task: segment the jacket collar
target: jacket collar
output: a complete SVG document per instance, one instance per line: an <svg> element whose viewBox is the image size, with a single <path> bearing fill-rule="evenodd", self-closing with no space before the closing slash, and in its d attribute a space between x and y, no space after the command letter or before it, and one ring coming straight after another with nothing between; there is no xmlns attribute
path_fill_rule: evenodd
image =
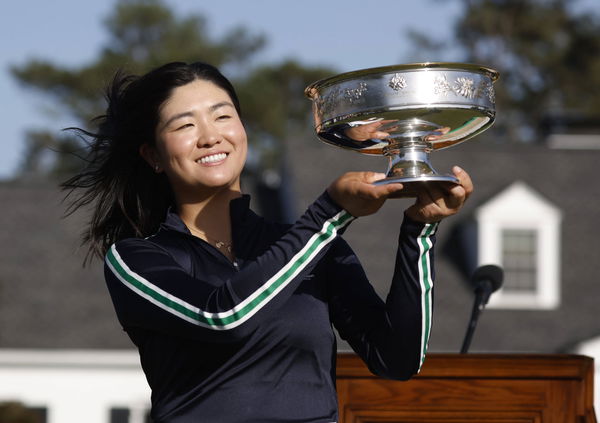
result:
<svg viewBox="0 0 600 423"><path fill-rule="evenodd" d="M254 214L250 208L250 196L246 194L230 201L230 212L233 232L236 233L236 229L245 226L254 224L258 216ZM176 212L173 207L169 207L164 221L159 228L162 230L169 230L192 235L191 233L185 224Z"/></svg>

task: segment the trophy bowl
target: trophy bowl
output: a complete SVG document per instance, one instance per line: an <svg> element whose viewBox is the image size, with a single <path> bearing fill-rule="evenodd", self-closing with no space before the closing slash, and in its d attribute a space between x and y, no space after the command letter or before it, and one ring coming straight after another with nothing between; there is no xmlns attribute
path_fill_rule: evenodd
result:
<svg viewBox="0 0 600 423"><path fill-rule="evenodd" d="M374 184L403 183L407 188L410 193L410 185L431 181L458 183L456 176L437 173L431 165L429 156L432 151L450 147L475 136L491 126L495 118L495 97L493 84L498 78L498 71L474 64L429 62L373 68L344 73L312 83L305 90L305 95L312 100L313 112L316 133L321 140L332 145L365 154L386 156L388 160L387 176Z"/></svg>

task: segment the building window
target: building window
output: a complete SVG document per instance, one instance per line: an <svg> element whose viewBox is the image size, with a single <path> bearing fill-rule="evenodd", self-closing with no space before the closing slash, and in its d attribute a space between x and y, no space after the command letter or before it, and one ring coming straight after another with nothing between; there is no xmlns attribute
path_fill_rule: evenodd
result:
<svg viewBox="0 0 600 423"><path fill-rule="evenodd" d="M477 209L476 215L478 230L478 264L499 264L504 270L504 282L502 288L491 297L488 307L493 308L522 309L554 309L560 304L560 231L561 213L559 209L522 182L516 182Z"/></svg>
<svg viewBox="0 0 600 423"><path fill-rule="evenodd" d="M504 271L504 289L517 292L535 292L537 288L537 278L538 274L537 267L537 231L529 229L503 229L501 241L502 245L502 263Z"/></svg>
<svg viewBox="0 0 600 423"><path fill-rule="evenodd" d="M128 408L111 408L110 413L110 423L129 423L130 412Z"/></svg>

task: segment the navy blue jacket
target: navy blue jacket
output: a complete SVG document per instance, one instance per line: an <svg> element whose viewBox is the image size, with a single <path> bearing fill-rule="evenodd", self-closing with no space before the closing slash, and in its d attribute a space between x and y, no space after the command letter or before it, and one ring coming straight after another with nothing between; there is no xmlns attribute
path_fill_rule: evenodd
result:
<svg viewBox="0 0 600 423"><path fill-rule="evenodd" d="M119 241L109 249L105 263L105 277L120 323L140 351L141 363L152 391L152 417L155 422L183 423L200 422L335 422L337 418L337 400L335 388L335 366L336 344L332 324L376 374L386 378L407 379L418 371L424 359L431 323L433 264L432 250L437 224L420 224L405 218L401 228L395 270L387 300L382 301L371 286L356 256L339 235L354 218L338 206L324 192L294 225L272 224L250 211L248 196L231 201L231 212L235 263L231 262L210 244L192 235L175 213L169 214L157 234L146 239L136 238Z"/></svg>

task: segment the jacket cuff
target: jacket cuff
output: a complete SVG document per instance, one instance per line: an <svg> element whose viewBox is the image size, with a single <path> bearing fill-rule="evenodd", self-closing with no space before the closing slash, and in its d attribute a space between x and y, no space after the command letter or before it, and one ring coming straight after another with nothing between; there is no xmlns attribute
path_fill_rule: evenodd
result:
<svg viewBox="0 0 600 423"><path fill-rule="evenodd" d="M424 229L428 229L428 233L430 236L435 234L439 226L440 222L428 223L419 222L412 219L405 213L401 228L401 232L416 237L420 236L424 231Z"/></svg>

